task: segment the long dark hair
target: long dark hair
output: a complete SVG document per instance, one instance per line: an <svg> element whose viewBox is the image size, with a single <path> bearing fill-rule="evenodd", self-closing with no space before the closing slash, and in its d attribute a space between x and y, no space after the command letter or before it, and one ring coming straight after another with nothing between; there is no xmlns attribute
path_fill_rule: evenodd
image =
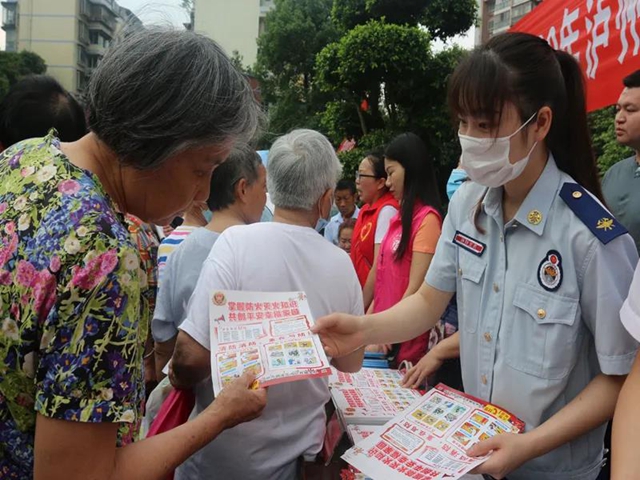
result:
<svg viewBox="0 0 640 480"><path fill-rule="evenodd" d="M404 255L409 245L411 237L414 208L417 201L441 211L442 209L433 162L423 141L416 135L412 133L404 133L395 137L385 149L385 158L398 162L405 169L403 195L401 206L402 236L395 254L396 261L400 260Z"/></svg>
<svg viewBox="0 0 640 480"><path fill-rule="evenodd" d="M512 103L517 108L523 123L545 105L553 111L552 123L546 141L547 146L554 156L558 168L569 175L604 203L596 162L587 122L584 78L579 65L571 54L561 51L556 51L545 40L533 35L522 33L505 33L492 38L483 46L476 48L456 69L449 82L448 101L451 113L456 117L465 115L494 119L497 111L501 114L506 103Z"/></svg>

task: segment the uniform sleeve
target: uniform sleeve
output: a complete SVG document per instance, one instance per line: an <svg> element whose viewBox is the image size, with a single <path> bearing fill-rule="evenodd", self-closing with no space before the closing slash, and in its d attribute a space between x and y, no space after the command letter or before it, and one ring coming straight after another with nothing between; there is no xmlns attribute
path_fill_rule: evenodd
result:
<svg viewBox="0 0 640 480"><path fill-rule="evenodd" d="M622 235L606 245L597 243L585 259L586 266L581 280L583 283L580 302L582 317L594 337L596 351L602 373L610 375L625 375L629 373L638 347L637 342L625 329L620 319L620 309L628 294L638 259L637 251L634 243L629 235Z"/></svg>
<svg viewBox="0 0 640 480"><path fill-rule="evenodd" d="M435 214L429 213L423 220L417 231L413 245L413 252L428 254L434 254L441 232L441 227L439 218Z"/></svg>
<svg viewBox="0 0 640 480"><path fill-rule="evenodd" d="M228 235L222 234L214 245L207 259L204 263L196 286L188 305L186 318L179 328L184 331L205 348L210 350L209 309L211 296L214 290L238 290L237 279L234 267L234 255Z"/></svg>
<svg viewBox="0 0 640 480"><path fill-rule="evenodd" d="M147 307L141 296L141 287L145 280L138 253L133 246L99 232L91 232L79 238L72 232L65 243L68 251L79 252L61 257L57 291L50 295L47 285L50 274L47 269L40 273L35 294L35 304L52 305L52 310L43 323L37 366L35 410L43 416L66 420L88 422L134 423L138 417L138 408L143 395L143 380L142 376L143 346L147 334L149 321Z"/></svg>
<svg viewBox="0 0 640 480"><path fill-rule="evenodd" d="M382 208L378 216L375 234L374 239L374 244L381 244L385 236L388 231L390 223L393 217L399 213L397 209L389 205Z"/></svg>
<svg viewBox="0 0 640 480"><path fill-rule="evenodd" d="M640 341L640 263L635 272L628 296L624 303L620 312L621 320L627 331L638 341Z"/></svg>
<svg viewBox="0 0 640 480"><path fill-rule="evenodd" d="M454 206L455 202L451 202L449 214L445 218L442 227L442 232L438 241L434 256L429 267L425 280L427 284L441 291L452 292L456 292L457 252L457 248L453 242L455 234L456 228L454 224L455 218Z"/></svg>

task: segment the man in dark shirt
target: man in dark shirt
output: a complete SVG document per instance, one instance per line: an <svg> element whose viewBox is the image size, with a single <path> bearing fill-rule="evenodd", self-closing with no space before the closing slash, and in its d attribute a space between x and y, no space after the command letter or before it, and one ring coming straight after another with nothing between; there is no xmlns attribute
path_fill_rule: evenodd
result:
<svg viewBox="0 0 640 480"><path fill-rule="evenodd" d="M615 217L628 229L640 252L640 69L623 80L624 88L617 103L616 126L616 136L619 143L633 149L636 153L631 157L621 161L609 169L603 180L603 190L605 198Z"/></svg>

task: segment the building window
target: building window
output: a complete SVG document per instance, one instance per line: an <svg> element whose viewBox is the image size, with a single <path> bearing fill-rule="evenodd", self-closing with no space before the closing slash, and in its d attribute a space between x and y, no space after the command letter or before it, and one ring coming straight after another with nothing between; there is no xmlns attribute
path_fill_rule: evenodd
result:
<svg viewBox="0 0 640 480"><path fill-rule="evenodd" d="M16 24L16 10L15 6L10 6L8 7L3 7L3 24L6 26L12 25L15 26Z"/></svg>
<svg viewBox="0 0 640 480"><path fill-rule="evenodd" d="M522 18L532 10L532 4L530 3L526 3L521 5L520 5L512 9L512 23L514 24Z"/></svg>
<svg viewBox="0 0 640 480"><path fill-rule="evenodd" d="M90 13L90 9L89 5L88 0L80 0L80 15L83 15L88 16Z"/></svg>
<svg viewBox="0 0 640 480"><path fill-rule="evenodd" d="M84 47L80 46L78 48L78 53L77 58L78 64L82 66L86 66L88 63L88 55Z"/></svg>
<svg viewBox="0 0 640 480"><path fill-rule="evenodd" d="M95 45L104 48L109 48L111 44L111 39L101 33L101 32L92 30L90 33L90 41L91 45Z"/></svg>
<svg viewBox="0 0 640 480"><path fill-rule="evenodd" d="M506 9L511 7L511 0L500 0L495 3L494 11L498 11Z"/></svg>
<svg viewBox="0 0 640 480"><path fill-rule="evenodd" d="M97 67L99 65L101 58L99 55L91 55L90 57L89 55L88 64L89 68L93 69Z"/></svg>
<svg viewBox="0 0 640 480"><path fill-rule="evenodd" d="M82 43L89 43L90 39L89 31L88 27L84 22L80 21L79 24L79 41Z"/></svg>
<svg viewBox="0 0 640 480"><path fill-rule="evenodd" d="M511 25L510 22L511 18L510 14L510 10L502 13L495 16L494 17L494 23L493 28L494 30L498 30Z"/></svg>
<svg viewBox="0 0 640 480"><path fill-rule="evenodd" d="M82 91L86 89L88 81L87 82L87 77L85 73L81 71L77 71L76 76L77 90L81 92Z"/></svg>

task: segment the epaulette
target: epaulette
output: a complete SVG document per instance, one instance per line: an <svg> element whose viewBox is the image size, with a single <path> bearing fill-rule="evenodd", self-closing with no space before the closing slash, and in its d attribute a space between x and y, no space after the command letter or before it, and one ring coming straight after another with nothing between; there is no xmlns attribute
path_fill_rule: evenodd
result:
<svg viewBox="0 0 640 480"><path fill-rule="evenodd" d="M560 196L575 214L603 244L607 244L614 239L624 234L628 233L627 229L622 225L598 202L582 187L575 183L567 183L562 186Z"/></svg>

